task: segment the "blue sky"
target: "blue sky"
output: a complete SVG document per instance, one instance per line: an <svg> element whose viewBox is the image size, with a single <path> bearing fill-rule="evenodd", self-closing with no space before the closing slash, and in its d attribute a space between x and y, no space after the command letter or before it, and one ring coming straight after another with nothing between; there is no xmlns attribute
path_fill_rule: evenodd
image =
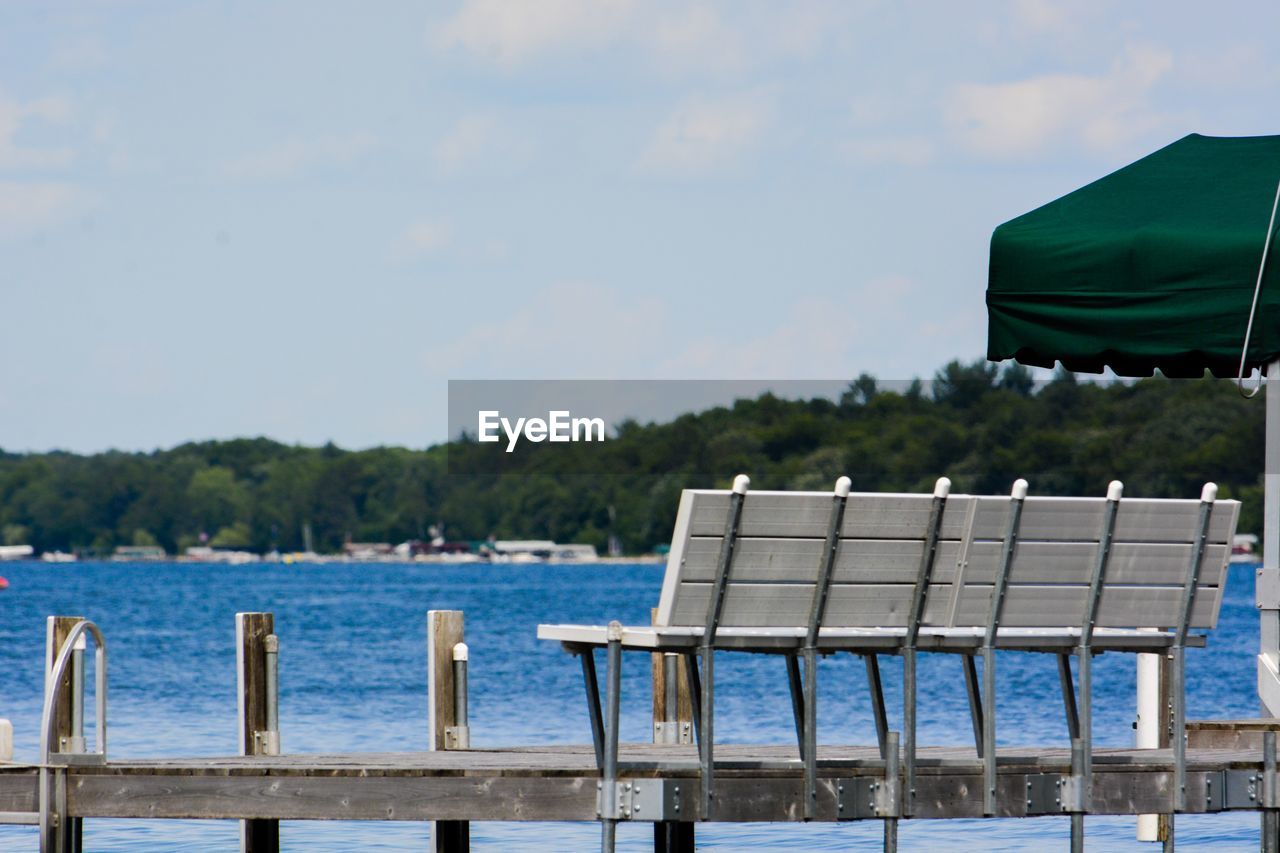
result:
<svg viewBox="0 0 1280 853"><path fill-rule="evenodd" d="M421 446L444 439L447 378L595 378L840 379L868 371L886 378L926 377L948 360L984 353L987 243L994 226L1192 131L1223 135L1275 133L1280 57L1267 40L1280 30L1280 5L1166 3L642 2L638 0L467 0L447 3L3 3L0 14L0 448L163 448L186 440L263 434L289 442Z"/></svg>

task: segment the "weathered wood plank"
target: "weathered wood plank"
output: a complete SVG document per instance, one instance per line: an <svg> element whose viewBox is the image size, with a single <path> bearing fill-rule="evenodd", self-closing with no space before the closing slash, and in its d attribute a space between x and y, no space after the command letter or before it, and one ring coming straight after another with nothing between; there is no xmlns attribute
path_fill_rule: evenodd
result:
<svg viewBox="0 0 1280 853"><path fill-rule="evenodd" d="M68 751L68 739L81 733L73 730L73 681L85 678L85 673L78 672L74 657L65 669L57 690L57 706L54 718L54 735L51 748L55 752ZM74 626L85 619L81 616L48 616L46 626L46 657L45 668L46 680L50 677L54 664ZM65 832L59 834L64 851L81 851L83 846L83 821L77 818L71 818ZM79 666L85 666L82 659Z"/></svg>
<svg viewBox="0 0 1280 853"><path fill-rule="evenodd" d="M594 820L596 813L596 778L444 777L290 777L204 776L176 778L165 776L76 776L68 786L68 804L72 815L96 817L286 820L404 820L408 821L525 820Z"/></svg>
<svg viewBox="0 0 1280 853"><path fill-rule="evenodd" d="M427 612L429 747L432 751L446 750L446 729L458 724L455 701L456 694L453 667L453 648L464 641L465 633L464 613L460 611L432 610ZM439 853L462 853L469 848L469 826L466 822L437 820L431 827L432 847Z"/></svg>
<svg viewBox="0 0 1280 853"><path fill-rule="evenodd" d="M262 754L266 746L256 734L268 729L267 706L266 638L274 633L274 618L272 613L236 613L237 682L239 737L241 753L250 756ZM274 853L279 850L279 827L276 821L245 820L241 825L241 853Z"/></svg>

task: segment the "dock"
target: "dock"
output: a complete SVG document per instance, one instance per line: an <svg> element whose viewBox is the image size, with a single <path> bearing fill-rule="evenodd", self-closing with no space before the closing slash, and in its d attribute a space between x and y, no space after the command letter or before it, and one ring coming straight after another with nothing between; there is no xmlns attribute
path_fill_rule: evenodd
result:
<svg viewBox="0 0 1280 853"><path fill-rule="evenodd" d="M806 767L795 744L760 745L720 744L716 753L715 808L709 819L702 810L702 761L687 721L689 695L666 695L661 654L654 661L654 742L620 744L614 779L604 776L595 745L471 747L467 722L466 651L461 612L433 610L428 616L428 695L433 733L425 751L382 753L281 754L274 680L279 649L271 614L237 614L243 754L218 757L109 757L84 737L84 645L76 639L88 633L99 645L98 720L105 719L105 640L92 624L71 616L49 618L50 667L43 763L0 761L0 823L39 825L42 850L74 853L82 848L83 821L106 818L243 820L242 849L259 853L280 849L279 820L433 821L435 851L468 851L472 821L641 822L653 825L655 851L692 852L700 822L793 822L801 835L806 822L881 821L888 851L895 848L899 820L984 818L984 762L974 746L920 747L915 770L915 797L904 796L907 780L895 734L888 754L878 745L818 746L816 799L806 811ZM1031 745L998 749L995 809L985 817L1205 814L1247 810L1263 814L1262 850L1276 850L1280 839L1280 776L1275 755L1279 719L1189 722L1183 807L1176 795L1177 759L1173 749L1096 748L1088 789L1080 787L1071 749ZM1160 829L1165 849L1174 849L1174 820L1166 816ZM100 726L95 740L106 747L106 727Z"/></svg>

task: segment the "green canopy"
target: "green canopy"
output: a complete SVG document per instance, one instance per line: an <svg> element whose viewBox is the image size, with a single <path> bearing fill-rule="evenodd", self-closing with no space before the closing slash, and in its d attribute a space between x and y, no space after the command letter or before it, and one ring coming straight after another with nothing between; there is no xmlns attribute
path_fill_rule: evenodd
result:
<svg viewBox="0 0 1280 853"><path fill-rule="evenodd" d="M1192 134L1076 191L997 227L992 238L987 302L989 318L988 359L995 361L1012 358L1025 364L1051 367L1056 360L1072 371L1101 372L1106 366L1125 376L1150 375L1156 368L1171 376L1201 376L1206 368L1219 376L1236 376L1268 224L1280 177L1280 137L1216 138ZM1272 245L1246 361L1252 368L1280 357L1280 245Z"/></svg>

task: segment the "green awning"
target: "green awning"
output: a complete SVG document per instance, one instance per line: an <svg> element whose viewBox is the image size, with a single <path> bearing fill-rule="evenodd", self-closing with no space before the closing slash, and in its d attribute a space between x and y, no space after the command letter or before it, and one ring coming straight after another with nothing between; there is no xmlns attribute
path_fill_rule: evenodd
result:
<svg viewBox="0 0 1280 853"><path fill-rule="evenodd" d="M1106 366L1123 376L1143 376L1157 369L1170 376L1236 375L1267 228L1280 177L1280 137L1215 138L1192 134L1099 180L998 227L992 237L987 301L989 320L988 359L995 361L1012 358L1024 364L1052 367L1056 360L1072 371L1101 372ZM1275 236L1266 270L1246 363L1257 367L1280 357L1280 236Z"/></svg>

